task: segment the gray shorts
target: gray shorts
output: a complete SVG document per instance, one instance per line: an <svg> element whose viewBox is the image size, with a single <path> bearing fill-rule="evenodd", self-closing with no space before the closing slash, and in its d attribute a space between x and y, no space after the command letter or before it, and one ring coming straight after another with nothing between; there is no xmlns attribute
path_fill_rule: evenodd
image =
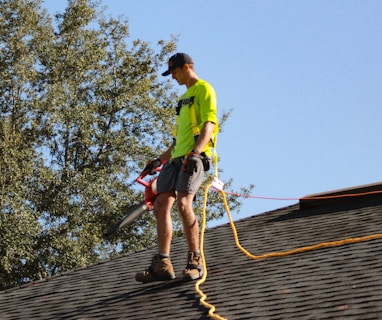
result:
<svg viewBox="0 0 382 320"><path fill-rule="evenodd" d="M170 160L164 165L159 175L157 182L157 190L158 194L165 192L171 191L175 191L186 194L194 194L197 192L203 181L204 175L204 170L203 165L201 160L199 159L197 163L197 172L195 172L191 175L183 171L183 161L184 163L183 157Z"/></svg>

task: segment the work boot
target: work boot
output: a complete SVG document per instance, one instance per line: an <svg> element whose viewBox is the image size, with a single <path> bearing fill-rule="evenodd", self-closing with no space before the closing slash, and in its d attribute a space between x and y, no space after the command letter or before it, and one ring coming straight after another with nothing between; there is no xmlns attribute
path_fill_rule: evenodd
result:
<svg viewBox="0 0 382 320"><path fill-rule="evenodd" d="M189 252L188 259L188 263L184 271L183 272L183 280L187 281L192 280L196 280L202 277L203 275L203 268L202 259L199 252Z"/></svg>
<svg viewBox="0 0 382 320"><path fill-rule="evenodd" d="M152 258L151 265L145 271L136 273L135 277L136 281L144 283L155 281L163 281L175 279L175 274L169 257L162 257L158 254Z"/></svg>

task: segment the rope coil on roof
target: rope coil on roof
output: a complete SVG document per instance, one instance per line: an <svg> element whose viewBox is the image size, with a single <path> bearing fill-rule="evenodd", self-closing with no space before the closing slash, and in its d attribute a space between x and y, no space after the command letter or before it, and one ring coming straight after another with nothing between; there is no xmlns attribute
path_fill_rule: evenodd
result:
<svg viewBox="0 0 382 320"><path fill-rule="evenodd" d="M256 260L274 257L280 257L315 250L327 247L331 247L360 242L378 239L382 239L382 234L375 234L333 241L319 243L314 245L306 246L286 251L268 253L260 255L253 255L240 244L236 228L231 216L230 210L227 203L226 194L225 190L219 190L213 189L217 192L220 192L222 195L225 209L227 213L228 217L234 237L236 246L248 257L251 259ZM206 261L204 255L204 235L206 227L206 208L208 196L208 192L213 185L211 184L205 188L202 215L202 223L200 239L200 247L203 264L204 273L202 278L195 284L195 289L200 296L200 302L209 309L208 315L213 319L224 320L226 319L217 314L215 314L215 306L205 301L207 297L200 288L200 285L204 283L207 277ZM372 192L367 192L355 194L347 194L331 196L310 197L306 197L303 199L311 199L315 200L345 197L352 197L364 195L382 193L382 191L370 191ZM276 198L279 200L299 200L290 198L286 199ZM269 199L277 199L275 198L266 198Z"/></svg>

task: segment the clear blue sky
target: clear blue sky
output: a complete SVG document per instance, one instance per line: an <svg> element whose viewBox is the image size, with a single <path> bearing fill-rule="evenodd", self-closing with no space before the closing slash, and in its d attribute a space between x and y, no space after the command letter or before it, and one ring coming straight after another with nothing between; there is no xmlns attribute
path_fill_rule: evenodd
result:
<svg viewBox="0 0 382 320"><path fill-rule="evenodd" d="M103 0L102 4L107 7L106 13L113 16L124 15L129 21L131 39L139 38L155 46L158 40L169 40L172 34L179 36L178 51L188 53L194 58L196 70L199 76L214 85L218 95L219 109L223 111L234 110L218 139L218 151L221 161L219 165L224 171L220 179L234 178L234 188L255 184L254 196L297 198L310 194L382 181L382 0L324 0L318 1L298 0L282 1L262 0L198 0L194 1L156 0ZM240 214L232 212L234 220L282 207L297 202L254 199L245 199ZM51 13L64 10L67 1L45 0L45 6ZM226 217L218 223L227 222Z"/></svg>

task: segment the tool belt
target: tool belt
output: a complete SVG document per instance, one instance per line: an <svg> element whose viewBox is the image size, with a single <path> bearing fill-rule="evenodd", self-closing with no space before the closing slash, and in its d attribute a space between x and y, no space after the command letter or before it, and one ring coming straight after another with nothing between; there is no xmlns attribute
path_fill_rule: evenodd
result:
<svg viewBox="0 0 382 320"><path fill-rule="evenodd" d="M204 171L206 172L210 170L211 164L211 159L204 153L206 152L203 152L200 154L200 158L202 162ZM173 163L179 166L180 166L183 164L186 157L187 156L182 156L169 160Z"/></svg>
<svg viewBox="0 0 382 320"><path fill-rule="evenodd" d="M211 159L207 156L206 155L203 151L201 154L201 158L203 166L205 172L209 171L211 166Z"/></svg>

